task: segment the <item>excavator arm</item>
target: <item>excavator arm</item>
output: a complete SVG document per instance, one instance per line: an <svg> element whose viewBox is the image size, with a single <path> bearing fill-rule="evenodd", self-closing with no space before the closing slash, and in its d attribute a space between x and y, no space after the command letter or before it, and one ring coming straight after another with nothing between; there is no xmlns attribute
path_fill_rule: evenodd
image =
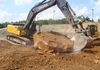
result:
<svg viewBox="0 0 100 70"><path fill-rule="evenodd" d="M66 0L57 0L57 5L61 11L67 19L68 23L71 24L75 29L76 24L74 22L74 18L76 15L74 11L72 9L69 4Z"/></svg>
<svg viewBox="0 0 100 70"><path fill-rule="evenodd" d="M77 26L74 22L75 13L74 12L66 0L52 0L48 1L44 0L38 4L34 7L33 7L29 13L27 18L26 23L23 28L26 32L27 36L30 36L36 32L36 25L34 20L37 14L55 5L59 6L58 7L67 19L68 23L72 25L74 29L75 28L76 30Z"/></svg>
<svg viewBox="0 0 100 70"><path fill-rule="evenodd" d="M35 21L34 21L37 14L47 9L48 8L52 7L52 6L56 5L56 0L52 0L48 1L45 0L41 2L34 7L33 7L29 13L27 18L26 23L23 28L26 32L27 35L29 36L35 33L36 31L36 26Z"/></svg>

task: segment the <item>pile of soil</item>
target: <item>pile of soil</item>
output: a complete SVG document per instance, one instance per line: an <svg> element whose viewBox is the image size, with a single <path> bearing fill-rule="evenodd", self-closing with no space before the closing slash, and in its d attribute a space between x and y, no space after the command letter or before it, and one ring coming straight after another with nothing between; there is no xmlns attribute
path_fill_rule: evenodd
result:
<svg viewBox="0 0 100 70"><path fill-rule="evenodd" d="M73 41L70 40L67 36L60 34L56 32L39 32L41 33L36 33L34 36L34 42L35 46L34 44L35 48L37 48L43 51L56 52L72 52L73 50Z"/></svg>
<svg viewBox="0 0 100 70"><path fill-rule="evenodd" d="M57 53L53 52L53 53L46 52L42 52L42 50L35 50L32 45L30 48L30 46L14 45L3 40L0 40L0 70L100 70L100 46L94 46L94 48L87 48L80 52L76 53ZM70 44L70 40L67 37L53 33L48 33L44 32L46 33L42 33L38 35L40 36L36 35L37 37L36 39L39 41L44 40L47 44L49 43L49 45L52 45L48 47L56 47L57 45L58 42L61 42L64 46L64 43L67 47L69 42ZM46 46L43 43L39 45L43 45L41 46L45 48L48 46ZM51 41L53 41L57 42L57 43L49 42ZM95 41L94 43L96 43ZM60 47L62 47L61 45ZM100 44L100 41L99 42Z"/></svg>

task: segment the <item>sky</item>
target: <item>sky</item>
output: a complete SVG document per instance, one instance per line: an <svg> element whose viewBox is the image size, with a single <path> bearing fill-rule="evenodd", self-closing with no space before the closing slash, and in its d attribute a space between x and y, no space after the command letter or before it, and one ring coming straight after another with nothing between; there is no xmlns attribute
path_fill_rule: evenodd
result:
<svg viewBox="0 0 100 70"><path fill-rule="evenodd" d="M0 23L3 22L13 22L17 21L26 20L28 14L31 8L35 6L37 4L39 4L37 3L43 1L41 0L0 0ZM92 18L92 9L94 9L94 15L93 17L96 21L99 17L100 19L100 7L99 9L100 5L100 0L67 0L74 11L77 15L78 16L82 15L87 16L91 18ZM52 7L42 12L37 15L36 20L47 19L59 19L64 18L64 16L61 12L57 6L53 6L55 7Z"/></svg>

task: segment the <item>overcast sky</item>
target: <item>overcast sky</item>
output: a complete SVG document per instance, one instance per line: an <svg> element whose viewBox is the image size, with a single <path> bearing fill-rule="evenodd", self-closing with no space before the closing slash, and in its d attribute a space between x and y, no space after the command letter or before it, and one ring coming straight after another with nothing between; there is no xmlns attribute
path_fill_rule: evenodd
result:
<svg viewBox="0 0 100 70"><path fill-rule="evenodd" d="M9 22L13 21L26 20L27 15L31 8L39 2L43 0L0 0L0 22ZM67 0L72 8L75 12L77 15L77 16L82 15L89 16L91 19L92 15L92 9L94 9L94 19L96 19L100 18L100 0ZM52 19L52 18L56 19L60 19L64 17L63 15L57 7L58 6L53 6L55 7L49 8L48 10L41 12L43 13L38 14L36 19ZM55 14L54 12L55 10Z"/></svg>

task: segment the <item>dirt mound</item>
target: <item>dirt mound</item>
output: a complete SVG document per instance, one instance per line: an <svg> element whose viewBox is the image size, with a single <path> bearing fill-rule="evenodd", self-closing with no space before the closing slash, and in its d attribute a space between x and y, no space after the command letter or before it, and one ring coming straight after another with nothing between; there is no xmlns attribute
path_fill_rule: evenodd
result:
<svg viewBox="0 0 100 70"><path fill-rule="evenodd" d="M34 36L35 47L44 51L57 52L72 52L73 50L73 42L67 37L58 33L54 32L44 32L40 33L36 33Z"/></svg>
<svg viewBox="0 0 100 70"><path fill-rule="evenodd" d="M93 49L83 49L85 50L81 52L76 54L60 53L59 54L57 53L54 54L46 52L44 53L40 53L39 51L35 51L32 47L18 46L13 45L5 41L0 41L0 70L99 70L100 68L100 46L92 48Z"/></svg>

